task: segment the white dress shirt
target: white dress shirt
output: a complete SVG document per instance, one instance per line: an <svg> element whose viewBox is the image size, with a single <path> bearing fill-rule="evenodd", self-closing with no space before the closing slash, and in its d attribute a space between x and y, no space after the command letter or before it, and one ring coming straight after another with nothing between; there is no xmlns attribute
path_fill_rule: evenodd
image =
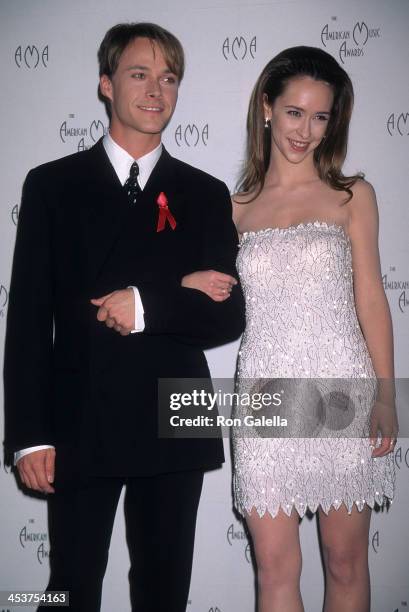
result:
<svg viewBox="0 0 409 612"><path fill-rule="evenodd" d="M136 161L139 168L138 182L141 189L143 190L162 152L162 146L161 142L154 150L135 160L128 152L118 145L108 133L103 140L104 147L110 161L122 185L124 185L130 173L131 165ZM136 287L132 287L134 292L135 304L135 319L136 323L132 333L142 332L145 326L144 319L144 311L143 306L139 292Z"/></svg>
<svg viewBox="0 0 409 612"><path fill-rule="evenodd" d="M136 161L139 168L138 183L142 190L144 189L152 172L162 153L162 145L161 143L154 149L140 158L135 160L128 152L115 142L109 133L104 136L103 143L104 148L121 184L124 185L129 175L132 163ZM144 330L145 325L144 320L144 311L142 301L137 287L132 287L135 299L135 326L132 333L140 332ZM17 451L14 455L14 463L16 464L19 459L28 454L35 451L54 447L50 445L40 445Z"/></svg>

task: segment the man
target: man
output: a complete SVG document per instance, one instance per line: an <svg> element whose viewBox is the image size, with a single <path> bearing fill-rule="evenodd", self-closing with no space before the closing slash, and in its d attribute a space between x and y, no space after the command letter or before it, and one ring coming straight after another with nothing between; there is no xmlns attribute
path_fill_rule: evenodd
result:
<svg viewBox="0 0 409 612"><path fill-rule="evenodd" d="M229 195L225 184L171 157L161 145L161 135L174 110L184 66L182 46L174 36L156 24L141 24L119 24L108 31L99 49L100 91L110 114L110 132L91 149L41 166L29 172L24 186L13 265L5 353L6 450L14 453L20 478L27 488L48 493L51 574L48 590L70 590L71 609L92 612L100 609L101 590L115 513L122 486L126 484L125 507L126 530L131 562L129 577L133 611L182 612L186 608L190 579L196 516L204 471L218 466L224 460L221 439L163 439L158 436L158 378L207 377L209 373L202 349L238 338L245 322L242 295L233 277L237 237L231 220Z"/></svg>

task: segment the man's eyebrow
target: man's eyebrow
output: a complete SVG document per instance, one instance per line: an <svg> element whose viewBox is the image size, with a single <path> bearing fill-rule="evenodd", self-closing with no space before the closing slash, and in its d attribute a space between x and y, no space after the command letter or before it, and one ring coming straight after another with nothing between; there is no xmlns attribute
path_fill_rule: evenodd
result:
<svg viewBox="0 0 409 612"><path fill-rule="evenodd" d="M147 66L141 65L132 65L127 67L124 69L128 71L135 70L139 70L148 71L151 69ZM163 74L176 74L169 68L168 68L163 71Z"/></svg>
<svg viewBox="0 0 409 612"><path fill-rule="evenodd" d="M126 70L133 70L137 69L142 70L148 70L150 69L146 66L140 65L133 65L126 67Z"/></svg>

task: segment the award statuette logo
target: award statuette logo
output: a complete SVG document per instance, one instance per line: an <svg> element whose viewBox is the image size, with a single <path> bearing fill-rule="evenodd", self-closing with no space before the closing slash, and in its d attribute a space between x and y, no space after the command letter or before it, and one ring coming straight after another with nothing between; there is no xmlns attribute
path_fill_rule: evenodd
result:
<svg viewBox="0 0 409 612"><path fill-rule="evenodd" d="M4 285L0 283L0 319L4 318L6 313L6 308L8 301L8 291Z"/></svg>
<svg viewBox="0 0 409 612"><path fill-rule="evenodd" d="M18 223L19 207L17 204L13 206L11 213L11 219L14 225L17 226Z"/></svg>
<svg viewBox="0 0 409 612"><path fill-rule="evenodd" d="M405 449L401 446L399 446L399 447L395 449L395 462L396 468L400 470L400 469L405 468L409 469L409 447Z"/></svg>
<svg viewBox="0 0 409 612"><path fill-rule="evenodd" d="M386 127L388 132L391 137L396 135L401 136L409 136L409 112L392 112L388 117L386 123Z"/></svg>
<svg viewBox="0 0 409 612"><path fill-rule="evenodd" d="M244 60L247 58L254 59L257 51L257 38L256 36L245 38L241 35L240 36L230 37L226 37L222 45L222 53L226 61L233 59L237 61Z"/></svg>
<svg viewBox="0 0 409 612"><path fill-rule="evenodd" d="M379 552L380 540L379 534L379 530L377 530L373 535L371 540L372 546L373 551L377 554Z"/></svg>
<svg viewBox="0 0 409 612"><path fill-rule="evenodd" d="M207 147L209 135L209 127L207 122L203 127L199 127L194 123L191 124L187 124L186 126L178 125L175 131L175 138L176 144L180 147L184 145L191 147L196 147L202 144Z"/></svg>
<svg viewBox="0 0 409 612"><path fill-rule="evenodd" d="M26 45L28 46L19 45L15 51L14 56L15 62L18 68L23 68L34 69L38 67L48 68L49 59L49 48L47 44L43 47L38 47L35 45Z"/></svg>

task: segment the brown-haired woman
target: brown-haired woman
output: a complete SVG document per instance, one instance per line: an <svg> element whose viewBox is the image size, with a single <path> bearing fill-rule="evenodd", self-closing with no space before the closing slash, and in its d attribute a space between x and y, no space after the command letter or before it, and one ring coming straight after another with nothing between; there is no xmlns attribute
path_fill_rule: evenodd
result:
<svg viewBox="0 0 409 612"><path fill-rule="evenodd" d="M239 355L237 377L239 392L274 391L280 394L281 407L268 406L257 412L239 402L234 411L243 425L233 430L235 506L245 518L253 540L258 572L258 612L300 612L303 608L299 583L301 568L299 521L306 511L318 512L326 577L325 612L365 612L369 610L368 536L371 508L393 497L394 477L392 455L397 433L393 396L393 346L390 313L382 285L378 251L378 215L374 190L361 174L345 177L342 172L353 100L353 87L347 74L331 56L318 48L296 47L283 51L267 64L256 83L249 106L247 158L237 194L233 198L234 219L240 236L238 268L246 300L246 327ZM273 425L268 428L244 418L275 415L287 417L287 428Z"/></svg>

